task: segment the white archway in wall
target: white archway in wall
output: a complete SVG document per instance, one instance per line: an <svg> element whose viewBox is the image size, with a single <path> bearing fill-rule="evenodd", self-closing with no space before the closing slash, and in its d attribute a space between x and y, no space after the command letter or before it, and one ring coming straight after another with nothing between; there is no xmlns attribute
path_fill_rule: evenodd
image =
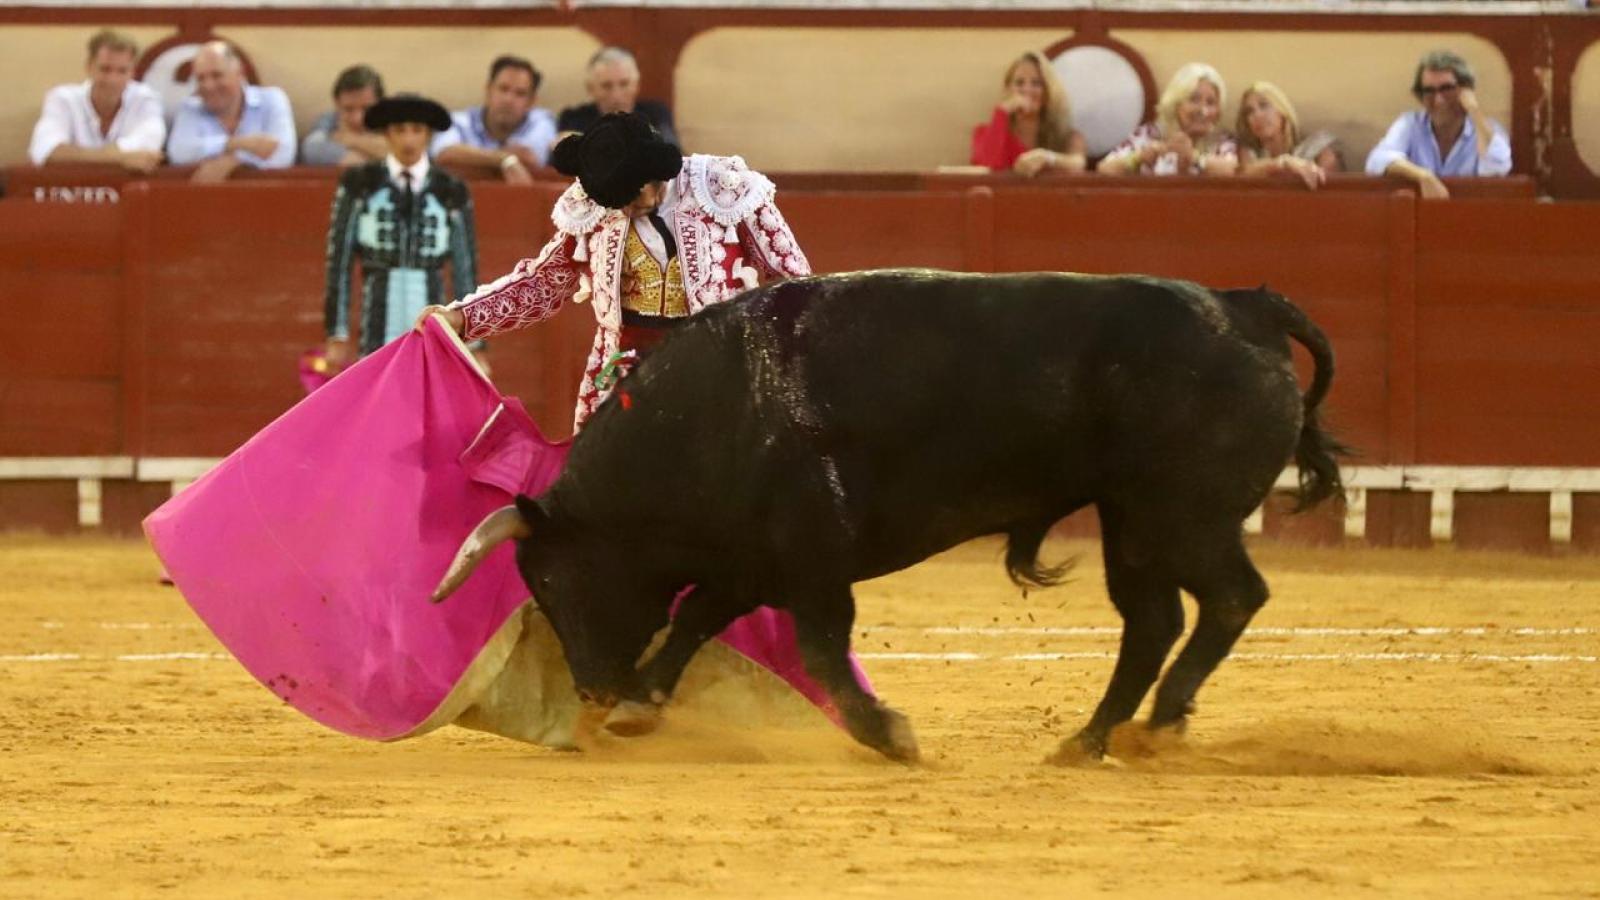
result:
<svg viewBox="0 0 1600 900"><path fill-rule="evenodd" d="M1128 60L1110 48L1093 45L1079 45L1067 49L1053 58L1051 62L1071 99L1073 126L1083 134L1091 157L1101 156L1113 149L1141 123L1146 98L1139 74Z"/></svg>
<svg viewBox="0 0 1600 900"><path fill-rule="evenodd" d="M154 89L161 96L167 119L170 123L184 99L193 92L193 77L180 82L177 77L179 70L192 61L201 49L202 42L192 42L169 46L160 52L150 63L141 79L146 85Z"/></svg>
<svg viewBox="0 0 1600 900"><path fill-rule="evenodd" d="M1572 73L1572 133L1577 152L1584 163L1592 173L1600 174L1600 44L1593 44L1581 55Z"/></svg>

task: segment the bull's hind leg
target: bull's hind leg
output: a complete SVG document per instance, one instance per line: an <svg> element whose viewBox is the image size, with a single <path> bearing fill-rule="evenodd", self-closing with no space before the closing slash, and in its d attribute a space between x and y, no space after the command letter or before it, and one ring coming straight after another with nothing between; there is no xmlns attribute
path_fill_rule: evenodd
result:
<svg viewBox="0 0 1600 900"><path fill-rule="evenodd" d="M1179 578L1184 588L1194 595L1199 609L1195 630L1159 685L1150 721L1151 728L1174 727L1181 729L1194 708L1194 699L1201 686L1226 656L1268 596L1267 585L1248 557L1236 523L1219 529L1216 540L1202 543L1184 542L1194 551L1184 554Z"/></svg>
<svg viewBox="0 0 1600 900"><path fill-rule="evenodd" d="M797 640L805 668L828 693L850 734L860 742L899 762L915 762L919 753L909 722L904 715L883 705L860 685L849 658L850 638L855 616L855 603L849 585L839 587L807 589L781 592L792 599L789 608L795 622Z"/></svg>
<svg viewBox="0 0 1600 900"><path fill-rule="evenodd" d="M1122 517L1103 504L1101 510L1104 554L1108 592L1124 623L1119 653L1107 691L1088 723L1077 735L1063 742L1050 761L1062 764L1103 757L1111 728L1131 719L1160 674L1163 663L1183 629L1183 610L1177 582L1166 568L1144 555L1127 534Z"/></svg>

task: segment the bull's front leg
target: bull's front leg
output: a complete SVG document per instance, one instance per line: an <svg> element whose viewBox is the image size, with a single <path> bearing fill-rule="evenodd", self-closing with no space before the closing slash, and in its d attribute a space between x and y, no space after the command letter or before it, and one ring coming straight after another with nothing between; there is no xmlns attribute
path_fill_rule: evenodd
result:
<svg viewBox="0 0 1600 900"><path fill-rule="evenodd" d="M901 762L917 762L920 754L909 720L902 714L884 705L861 687L849 658L850 636L856 611L849 585L837 588L788 593L802 659L807 670L828 693L850 734L861 743Z"/></svg>
<svg viewBox="0 0 1600 900"><path fill-rule="evenodd" d="M612 709L603 723L609 732L623 736L636 736L652 732L659 722L661 710L671 697L686 667L698 650L709 640L720 634L736 619L754 609L755 603L737 599L736 595L704 586L697 586L683 600L661 647L640 667L639 680L643 688L644 698L625 700Z"/></svg>

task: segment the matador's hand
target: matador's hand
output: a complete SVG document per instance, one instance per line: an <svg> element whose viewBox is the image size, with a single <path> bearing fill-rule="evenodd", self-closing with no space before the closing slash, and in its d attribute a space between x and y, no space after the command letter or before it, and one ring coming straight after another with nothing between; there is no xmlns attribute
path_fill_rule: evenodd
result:
<svg viewBox="0 0 1600 900"><path fill-rule="evenodd" d="M425 323L430 316L437 315L458 335L462 334L465 325L464 316L460 310L438 305L431 305L422 309L414 323L414 329L419 331L423 329Z"/></svg>

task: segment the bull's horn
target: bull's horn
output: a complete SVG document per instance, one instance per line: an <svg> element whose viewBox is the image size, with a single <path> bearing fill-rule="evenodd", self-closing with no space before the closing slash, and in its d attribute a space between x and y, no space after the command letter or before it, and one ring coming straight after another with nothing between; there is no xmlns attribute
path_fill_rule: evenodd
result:
<svg viewBox="0 0 1600 900"><path fill-rule="evenodd" d="M439 603L452 594L471 574L495 547L509 539L527 539L531 534L531 528L514 505L501 508L487 516L463 542L443 579L431 595L432 602Z"/></svg>

